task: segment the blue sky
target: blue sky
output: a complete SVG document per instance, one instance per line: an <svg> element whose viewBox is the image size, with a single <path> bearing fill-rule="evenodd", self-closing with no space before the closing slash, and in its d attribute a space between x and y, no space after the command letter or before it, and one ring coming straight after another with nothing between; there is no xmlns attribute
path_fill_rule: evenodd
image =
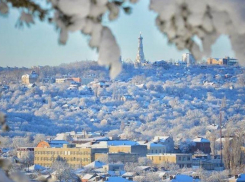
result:
<svg viewBox="0 0 245 182"><path fill-rule="evenodd" d="M9 15L6 17L0 17L0 66L7 66L30 67L36 65L58 65L62 63L67 63L84 60L97 60L98 55L96 51L91 49L88 45L88 38L79 32L69 34L69 39L66 45L64 46L58 44L58 32L56 32L54 26L36 21L35 25L21 29L14 28L19 15L18 11L11 10ZM112 22L105 20L104 24L111 28L116 38L121 49L122 59L129 59L134 60L136 56L139 32L141 31L144 39L143 39L145 58L150 61L153 61L162 59L167 60L172 59L177 60L181 59L182 53L189 51L178 51L174 45L169 45L167 42L167 38L159 31L155 25L155 20L156 14L153 12L148 10L148 5L149 1L145 0L141 0L135 5L133 5L133 11L131 15L125 15L122 11L118 19ZM234 57L234 53L231 48L230 42L228 36L221 36L212 48L213 52L211 57L220 57L229 56Z"/></svg>

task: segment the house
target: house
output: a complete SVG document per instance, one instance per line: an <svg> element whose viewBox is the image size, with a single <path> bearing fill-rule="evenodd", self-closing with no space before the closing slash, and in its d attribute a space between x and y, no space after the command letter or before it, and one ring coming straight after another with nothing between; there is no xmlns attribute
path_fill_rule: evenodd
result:
<svg viewBox="0 0 245 182"><path fill-rule="evenodd" d="M167 152L166 145L160 144L162 143L152 142L144 141L142 142L138 142L142 145L146 145L147 147L147 153L153 153L151 154L157 153L155 154L160 153L165 153Z"/></svg>
<svg viewBox="0 0 245 182"><path fill-rule="evenodd" d="M132 182L134 181L130 180L120 177L106 177L106 179L102 181L105 182Z"/></svg>
<svg viewBox="0 0 245 182"><path fill-rule="evenodd" d="M238 174L240 175L236 175L232 177L227 179L226 181L229 182L245 182L245 174Z"/></svg>
<svg viewBox="0 0 245 182"><path fill-rule="evenodd" d="M106 164L100 161L96 160L91 163L83 167L86 168L93 168L91 169L101 168Z"/></svg>
<svg viewBox="0 0 245 182"><path fill-rule="evenodd" d="M221 161L220 157L215 156L211 156L207 154L195 154L194 156L193 154L192 163L192 168L197 169L197 168L201 168L207 170L220 170L223 165L221 162Z"/></svg>
<svg viewBox="0 0 245 182"><path fill-rule="evenodd" d="M160 172L159 175L159 177L163 180L168 179L166 178L170 175L166 172Z"/></svg>
<svg viewBox="0 0 245 182"><path fill-rule="evenodd" d="M91 87L104 88L110 87L109 86L112 84L110 82L106 81L93 81L89 83L90 88Z"/></svg>
<svg viewBox="0 0 245 182"><path fill-rule="evenodd" d="M193 153L197 151L202 151L203 153L210 154L211 152L210 141L208 139L200 137L198 137L192 140L194 144L194 145L191 146L190 151Z"/></svg>
<svg viewBox="0 0 245 182"><path fill-rule="evenodd" d="M28 74L22 75L21 79L23 84L27 85L32 84L36 82L37 82L38 76L38 74L34 71L32 71L31 74Z"/></svg>
<svg viewBox="0 0 245 182"><path fill-rule="evenodd" d="M77 90L80 85L76 83L71 83L69 87L68 86L68 90Z"/></svg>
<svg viewBox="0 0 245 182"><path fill-rule="evenodd" d="M236 139L236 137L232 136L222 136L221 138L217 138L215 141L215 144L218 149L220 149L221 145L223 146L226 145L231 146L232 144Z"/></svg>
<svg viewBox="0 0 245 182"><path fill-rule="evenodd" d="M34 156L34 147L21 147L17 148L17 156L19 159L23 159L29 156Z"/></svg>
<svg viewBox="0 0 245 182"><path fill-rule="evenodd" d="M207 126L206 129L212 131L220 129L219 125L215 124L211 124Z"/></svg>
<svg viewBox="0 0 245 182"><path fill-rule="evenodd" d="M91 181L89 180L97 176L97 174L86 174L86 175L82 177L81 181L84 182L86 182Z"/></svg>
<svg viewBox="0 0 245 182"><path fill-rule="evenodd" d="M238 64L238 60L234 58L226 57L224 58L211 58L207 59L207 64L210 65L236 65Z"/></svg>
<svg viewBox="0 0 245 182"><path fill-rule="evenodd" d="M161 152L170 153L174 151L174 144L173 137L169 136L155 136L153 140L154 143L156 143L164 145L165 147L164 151Z"/></svg>
<svg viewBox="0 0 245 182"><path fill-rule="evenodd" d="M121 96L121 99L120 100L125 102L126 101L130 101L134 100L132 96L130 95L125 95Z"/></svg>
<svg viewBox="0 0 245 182"><path fill-rule="evenodd" d="M167 179L162 181L165 182L199 182L201 181L198 176L194 177L187 175L182 174L179 174L171 176Z"/></svg>
<svg viewBox="0 0 245 182"><path fill-rule="evenodd" d="M158 60L160 61L156 61L152 63L153 66L160 67L169 68L169 66L167 62L163 60Z"/></svg>
<svg viewBox="0 0 245 182"><path fill-rule="evenodd" d="M7 85L3 85L1 88L3 91L8 90L10 87Z"/></svg>
<svg viewBox="0 0 245 182"><path fill-rule="evenodd" d="M127 172L123 174L122 177L129 180L133 180L133 178L138 174L135 172Z"/></svg>
<svg viewBox="0 0 245 182"><path fill-rule="evenodd" d="M41 171L46 170L46 168L40 165L33 165L29 167L24 169L26 171L34 172L35 171Z"/></svg>
<svg viewBox="0 0 245 182"><path fill-rule="evenodd" d="M146 166L137 166L136 169L137 171L141 173L141 172L145 172L149 171L153 172L154 170L154 172L158 170L157 169L156 167Z"/></svg>
<svg viewBox="0 0 245 182"><path fill-rule="evenodd" d="M120 163L111 163L103 166L103 170L106 172L111 171L123 171L124 169L124 164Z"/></svg>
<svg viewBox="0 0 245 182"><path fill-rule="evenodd" d="M69 78L56 78L55 81L57 83L66 83L64 82L74 83L81 84L81 78L77 77L73 77Z"/></svg>

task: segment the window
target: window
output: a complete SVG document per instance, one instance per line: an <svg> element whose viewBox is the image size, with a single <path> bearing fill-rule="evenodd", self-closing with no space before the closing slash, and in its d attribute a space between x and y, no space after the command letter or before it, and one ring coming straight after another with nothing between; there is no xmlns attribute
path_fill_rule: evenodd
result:
<svg viewBox="0 0 245 182"><path fill-rule="evenodd" d="M181 157L178 157L178 160L181 161Z"/></svg>

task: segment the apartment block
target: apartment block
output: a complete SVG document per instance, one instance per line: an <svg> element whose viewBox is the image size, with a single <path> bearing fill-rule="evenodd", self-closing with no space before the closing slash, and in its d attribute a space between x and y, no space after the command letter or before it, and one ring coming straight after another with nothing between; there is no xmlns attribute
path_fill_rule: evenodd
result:
<svg viewBox="0 0 245 182"><path fill-rule="evenodd" d="M147 155L147 158L152 160L153 164L160 164L164 162L174 163L175 164L179 165L180 168L187 167L191 167L192 165L192 155L190 154L186 154L178 153L174 154L170 153L165 153L167 154L151 154Z"/></svg>
<svg viewBox="0 0 245 182"><path fill-rule="evenodd" d="M93 161L94 161L93 152L91 148L70 148L66 143L65 145L64 143L63 148L48 148L38 147L34 148L34 164L38 164L47 167L51 167L53 163L56 159L61 159L66 160L69 165L74 168L80 167L89 164Z"/></svg>
<svg viewBox="0 0 245 182"><path fill-rule="evenodd" d="M142 157L146 156L147 152L147 146L145 145L120 145L118 146L110 146L109 149L109 153L133 153L137 154Z"/></svg>

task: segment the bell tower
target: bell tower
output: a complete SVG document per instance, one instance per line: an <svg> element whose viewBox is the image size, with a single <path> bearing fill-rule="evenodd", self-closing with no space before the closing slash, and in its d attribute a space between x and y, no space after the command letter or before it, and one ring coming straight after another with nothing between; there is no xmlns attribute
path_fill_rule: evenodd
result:
<svg viewBox="0 0 245 182"><path fill-rule="evenodd" d="M143 48L143 38L141 34L141 33L140 31L140 35L138 39L138 50L136 58L135 63L136 64L140 66L146 62L145 60Z"/></svg>

